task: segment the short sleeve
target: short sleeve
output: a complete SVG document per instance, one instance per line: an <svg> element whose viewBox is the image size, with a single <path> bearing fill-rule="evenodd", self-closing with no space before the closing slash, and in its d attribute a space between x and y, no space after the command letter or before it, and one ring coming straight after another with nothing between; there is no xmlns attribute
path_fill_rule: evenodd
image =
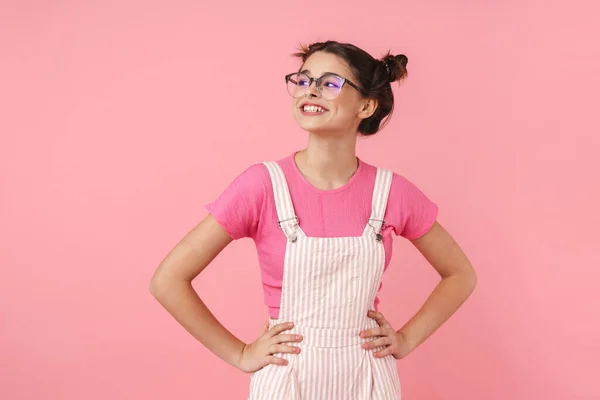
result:
<svg viewBox="0 0 600 400"><path fill-rule="evenodd" d="M429 231L437 219L438 213L438 206L425 195L418 187L408 180L400 175L394 174L389 201L388 208L393 208L390 211L395 233L407 239L412 240L419 238Z"/></svg>
<svg viewBox="0 0 600 400"><path fill-rule="evenodd" d="M263 164L255 164L236 177L215 200L206 205L207 211L212 215L234 240L247 237L253 238L256 234L265 194L264 180L266 169Z"/></svg>

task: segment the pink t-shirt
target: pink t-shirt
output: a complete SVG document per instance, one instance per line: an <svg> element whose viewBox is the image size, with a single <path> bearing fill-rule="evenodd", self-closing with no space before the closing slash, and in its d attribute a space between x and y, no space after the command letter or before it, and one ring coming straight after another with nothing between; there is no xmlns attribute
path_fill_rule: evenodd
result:
<svg viewBox="0 0 600 400"><path fill-rule="evenodd" d="M265 302L272 318L277 318L279 313L285 251L287 238L279 227L270 175L265 165L260 163L250 167L235 179L216 200L207 205L207 209L233 239L248 237L255 241L262 278ZM293 154L278 162L287 180L295 211L301 227L307 236L322 237L361 236L371 212L371 203L377 168L359 159L357 171L345 185L333 190L318 190L306 180L297 167ZM394 173L385 218L385 225L382 233L385 252L385 269L389 264L392 252L392 233L408 239L415 239L425 234L436 220L438 209L417 187L405 178Z"/></svg>

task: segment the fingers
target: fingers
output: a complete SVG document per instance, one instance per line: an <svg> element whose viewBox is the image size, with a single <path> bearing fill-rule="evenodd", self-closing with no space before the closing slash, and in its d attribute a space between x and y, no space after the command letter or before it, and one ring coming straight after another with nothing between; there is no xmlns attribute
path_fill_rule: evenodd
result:
<svg viewBox="0 0 600 400"><path fill-rule="evenodd" d="M390 338L388 337L382 337L369 342L363 344L362 347L365 349L372 349L380 347L388 346L392 343Z"/></svg>
<svg viewBox="0 0 600 400"><path fill-rule="evenodd" d="M271 339L273 342L277 344L282 343L299 342L303 340L302 336L297 334L293 335L294 334L281 334L276 336Z"/></svg>
<svg viewBox="0 0 600 400"><path fill-rule="evenodd" d="M385 336L386 334L384 328L380 327L376 327L376 328L369 329L362 332L361 331L360 337L365 338L377 336Z"/></svg>
<svg viewBox="0 0 600 400"><path fill-rule="evenodd" d="M283 353L296 354L300 353L300 348L292 346L276 344L277 345L274 345L270 346L270 353L273 354Z"/></svg>
<svg viewBox="0 0 600 400"><path fill-rule="evenodd" d="M287 365L288 363L288 361L282 358L281 358L274 356L271 356L267 357L267 364L283 365Z"/></svg>
<svg viewBox="0 0 600 400"><path fill-rule="evenodd" d="M299 342L303 339L301 335L284 334L280 334L270 339L273 343L269 348L271 354L280 353L289 353L296 354L300 353L300 348L295 346L284 345L281 343L290 343Z"/></svg>
<svg viewBox="0 0 600 400"><path fill-rule="evenodd" d="M392 354L393 354L393 348L390 346L389 346L384 349L373 353L373 356L376 358L380 358L388 356Z"/></svg>
<svg viewBox="0 0 600 400"><path fill-rule="evenodd" d="M293 328L294 324L292 322L289 322L285 323L281 323L274 326L269 330L267 334L269 337L273 337L283 332L292 328Z"/></svg>
<svg viewBox="0 0 600 400"><path fill-rule="evenodd" d="M387 321L382 313L376 311L370 310L368 312L368 317L372 318L373 319L381 326L390 326L390 325Z"/></svg>

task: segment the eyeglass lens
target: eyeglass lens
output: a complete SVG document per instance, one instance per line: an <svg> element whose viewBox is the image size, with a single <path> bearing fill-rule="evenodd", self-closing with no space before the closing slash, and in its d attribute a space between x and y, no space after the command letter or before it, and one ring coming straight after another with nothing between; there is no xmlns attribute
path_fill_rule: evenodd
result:
<svg viewBox="0 0 600 400"><path fill-rule="evenodd" d="M331 74L327 74L318 79L316 83L317 84L317 88L322 97L326 99L332 99L338 96L343 84L343 80L341 77ZM305 95L312 82L310 78L304 74L300 73L296 73L289 78L287 85L289 94L295 97L300 97Z"/></svg>

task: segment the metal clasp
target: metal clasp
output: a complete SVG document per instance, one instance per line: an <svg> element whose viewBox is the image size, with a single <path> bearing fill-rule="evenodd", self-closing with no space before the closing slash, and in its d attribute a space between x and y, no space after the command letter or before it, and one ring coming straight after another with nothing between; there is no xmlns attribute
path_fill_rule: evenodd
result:
<svg viewBox="0 0 600 400"><path fill-rule="evenodd" d="M299 225L299 220L297 216L284 220L279 220L278 222L278 226L283 230L286 235L288 239L288 241L293 243L297 241L298 237L295 229L290 233L287 232L286 227L282 226L282 222L283 223L290 221L295 221L293 228L294 228Z"/></svg>
<svg viewBox="0 0 600 400"><path fill-rule="evenodd" d="M300 224L299 223L299 220L297 216L294 216L294 217L287 219L283 220L279 220L278 223L278 225L281 229L282 227L282 223L285 222L289 221L294 220L296 221L296 225Z"/></svg>
<svg viewBox="0 0 600 400"><path fill-rule="evenodd" d="M385 221L376 219L368 218L368 224L372 229L375 234L375 237L378 242L381 242L383 238L383 237L380 232L382 232L381 231L385 225ZM373 225L371 225L370 221L374 221L381 222L381 225L378 232Z"/></svg>

